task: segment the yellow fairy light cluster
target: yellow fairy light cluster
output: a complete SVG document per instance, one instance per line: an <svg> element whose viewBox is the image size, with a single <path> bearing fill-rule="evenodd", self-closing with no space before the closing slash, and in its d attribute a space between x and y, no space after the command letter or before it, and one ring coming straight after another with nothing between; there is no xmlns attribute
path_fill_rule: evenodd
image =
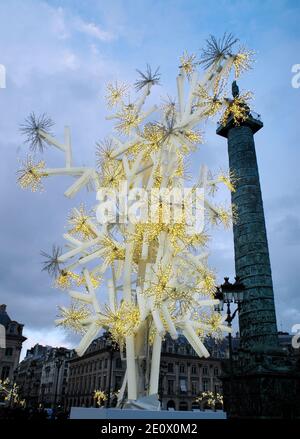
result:
<svg viewBox="0 0 300 439"><path fill-rule="evenodd" d="M216 288L216 278L215 273L211 270L204 266L200 266L197 268L198 274L199 272L200 278L199 282L201 285L201 291L210 296L211 296L212 298Z"/></svg>
<svg viewBox="0 0 300 439"><path fill-rule="evenodd" d="M149 288L146 288L144 292L147 297L153 297L156 304L160 304L167 299L173 288L173 287L169 285L170 280L172 271L172 265L165 266L159 265L157 271L156 271L154 280L150 282Z"/></svg>
<svg viewBox="0 0 300 439"><path fill-rule="evenodd" d="M195 107L201 109L201 110L204 117L213 117L219 112L223 105L222 100L217 94L210 95L206 88L201 84L200 84L197 89L195 93L196 100Z"/></svg>
<svg viewBox="0 0 300 439"><path fill-rule="evenodd" d="M225 126L229 118L232 117L234 121L235 125L239 125L247 119L249 115L250 110L246 102L252 98L252 92L247 92L242 95L237 96L232 99L226 99L226 108L224 111L220 120L221 125Z"/></svg>
<svg viewBox="0 0 300 439"><path fill-rule="evenodd" d="M134 304L122 301L118 308L115 310L113 310L106 305L105 314L103 314L99 317L98 322L99 326L106 328L110 332L112 340L121 345L124 343L124 338L133 334L137 328L140 322L140 312L138 307Z"/></svg>
<svg viewBox="0 0 300 439"><path fill-rule="evenodd" d="M55 280L55 284L54 282L55 287L65 290L70 289L73 285L80 286L86 286L86 281L84 275L81 275L68 270L61 270L60 273ZM101 281L101 277L96 277L91 274L90 273L90 278L92 286L96 289L98 287Z"/></svg>
<svg viewBox="0 0 300 439"><path fill-rule="evenodd" d="M125 180L126 177L122 162L116 158L114 156L115 149L112 142L106 139L102 142L97 143L97 148L96 153L97 159L97 163L99 170L99 183L101 187L110 188L118 188L121 181Z"/></svg>
<svg viewBox="0 0 300 439"><path fill-rule="evenodd" d="M196 60L196 55L194 54L188 54L187 50L186 52L185 50L183 54L180 58L180 67L185 73L189 78L194 71L198 63Z"/></svg>
<svg viewBox="0 0 300 439"><path fill-rule="evenodd" d="M62 290L68 289L72 286L72 282L77 279L77 275L71 271L61 270L60 274L58 276L55 280L55 285L57 288L64 289Z"/></svg>
<svg viewBox="0 0 300 439"><path fill-rule="evenodd" d="M90 281L93 288L98 288L101 282L102 278L101 276L94 276L91 272L90 275ZM79 286L83 286L87 287L85 276L82 274L80 275L75 275L76 285Z"/></svg>
<svg viewBox="0 0 300 439"><path fill-rule="evenodd" d="M125 180L125 173L124 171L122 162L118 160L107 160L107 161L103 163L100 175L101 185L102 187L111 188L117 188L118 190L120 182Z"/></svg>
<svg viewBox="0 0 300 439"><path fill-rule="evenodd" d="M117 131L121 134L125 135L129 135L133 128L137 128L141 121L142 120L137 109L134 104L127 104L129 105L124 105L120 111L116 114L116 118L118 119L118 122L115 127Z"/></svg>
<svg viewBox="0 0 300 439"><path fill-rule="evenodd" d="M4 397L4 401L8 403L11 407L16 406L24 407L25 405L25 400L20 398L19 394L19 390L18 386L14 383L11 383L11 382L8 378L4 380L0 379L0 396Z"/></svg>
<svg viewBox="0 0 300 439"><path fill-rule="evenodd" d="M111 264L113 261L118 260L124 260L125 256L125 248L121 246L121 244L114 240L110 237L105 237L100 240L101 246L104 252L103 253L103 257L106 263Z"/></svg>
<svg viewBox="0 0 300 439"><path fill-rule="evenodd" d="M18 178L18 182L21 188L25 189L29 188L32 192L43 191L42 178L48 175L43 171L45 168L45 162L42 160L36 163L34 161L32 157L28 156L22 163L22 167L17 174Z"/></svg>
<svg viewBox="0 0 300 439"><path fill-rule="evenodd" d="M85 208L83 204L77 209L73 209L69 217L68 222L71 227L68 231L69 234L78 236L80 238L86 240L90 239L95 238L96 234L92 229L90 223L91 215L87 213Z"/></svg>
<svg viewBox="0 0 300 439"><path fill-rule="evenodd" d="M185 218L182 218L182 222L174 222L173 224L167 225L163 228L168 234L175 255L184 249L194 247L198 247L197 248L205 246L208 240L208 236L203 232L199 233L192 233L194 234L187 233L185 221Z"/></svg>
<svg viewBox="0 0 300 439"><path fill-rule="evenodd" d="M127 96L129 88L129 86L128 85L124 83L120 83L116 81L115 83L109 83L107 86L107 90L106 99L108 107L113 107L117 105L121 102L123 98Z"/></svg>
<svg viewBox="0 0 300 439"><path fill-rule="evenodd" d="M200 132L195 130L185 130L184 132L184 136L191 142L195 144L198 144L203 142L203 140L202 136Z"/></svg>
<svg viewBox="0 0 300 439"><path fill-rule="evenodd" d="M235 55L233 57L233 64L235 71L235 77L238 78L241 74L241 73L250 69L253 62L254 55L254 51L248 50L244 48L241 48L239 52Z"/></svg>
<svg viewBox="0 0 300 439"><path fill-rule="evenodd" d="M139 150L141 150L145 151L145 158L149 157L151 153L156 151L159 150L164 140L164 133L158 125L154 123L149 123L144 126L141 136L144 141L143 143L139 144Z"/></svg>
<svg viewBox="0 0 300 439"><path fill-rule="evenodd" d="M207 333L207 335L216 339L221 339L223 338L223 334L221 330L220 329L220 324L221 326L223 322L222 317L222 315L217 312L213 313L211 313L204 322L208 325L209 325L210 329Z"/></svg>
<svg viewBox="0 0 300 439"><path fill-rule="evenodd" d="M97 142L96 145L97 146L96 151L97 163L100 169L101 169L103 165L106 161L110 161L113 160L114 147L112 141L108 139L103 140L105 141Z"/></svg>
<svg viewBox="0 0 300 439"><path fill-rule="evenodd" d="M107 396L105 392L99 389L94 391L93 397L96 402L96 403L98 406L102 406L105 401L107 400Z"/></svg>
<svg viewBox="0 0 300 439"><path fill-rule="evenodd" d="M218 205L220 206L210 207L208 210L208 218L212 225L217 225L221 224L222 225L226 228L230 227L237 219L237 214L236 209L233 205L229 207L227 207L224 205Z"/></svg>
<svg viewBox="0 0 300 439"><path fill-rule="evenodd" d="M235 186L237 179L235 172L233 170L229 170L229 172L226 172L222 171L217 177L217 181L222 183L227 187L230 192L235 192Z"/></svg>
<svg viewBox="0 0 300 439"><path fill-rule="evenodd" d="M80 305L75 302L71 304L70 308L58 307L60 313L58 317L59 319L57 325L62 326L68 329L72 329L75 332L82 333L83 329L82 322L91 315L86 305Z"/></svg>
<svg viewBox="0 0 300 439"><path fill-rule="evenodd" d="M211 391L203 391L196 399L195 401L198 403L205 402L210 409L215 409L215 408L217 405L222 407L223 405L223 396L217 392L215 393L214 393Z"/></svg>

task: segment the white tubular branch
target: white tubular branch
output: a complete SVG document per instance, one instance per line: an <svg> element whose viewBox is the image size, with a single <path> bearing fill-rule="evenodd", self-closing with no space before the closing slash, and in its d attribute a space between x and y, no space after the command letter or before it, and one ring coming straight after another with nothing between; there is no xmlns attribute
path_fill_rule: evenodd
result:
<svg viewBox="0 0 300 439"><path fill-rule="evenodd" d="M192 108L192 105L195 95L194 95L197 84L198 78L198 72L196 71L194 71L191 78L189 92L186 103L183 116L182 119L183 124L186 119L190 116Z"/></svg>
<svg viewBox="0 0 300 439"><path fill-rule="evenodd" d="M89 272L87 269L84 269L83 272L88 290L90 295L91 296L94 309L96 312L100 313L101 311L96 295L95 291L92 284Z"/></svg>
<svg viewBox="0 0 300 439"><path fill-rule="evenodd" d="M42 173L48 175L46 176L59 175L65 175L76 176L80 176L84 174L87 168L81 167L71 167L69 168L47 168L42 170Z"/></svg>
<svg viewBox="0 0 300 439"><path fill-rule="evenodd" d="M86 350L89 346L96 336L99 330L98 326L96 322L95 322L91 324L86 333L83 337L76 349L75 349L78 355L81 356L85 353Z"/></svg>
<svg viewBox="0 0 300 439"><path fill-rule="evenodd" d="M81 245L82 245L82 241L81 241L77 239L71 235L67 233L65 234L63 234L63 238L71 244L72 244L72 247L77 247Z"/></svg>
<svg viewBox="0 0 300 439"><path fill-rule="evenodd" d="M76 300L78 300L82 302L92 304L93 302L93 300L90 294L83 293L71 290L69 291L68 292L70 297Z"/></svg>
<svg viewBox="0 0 300 439"><path fill-rule="evenodd" d="M113 280L109 279L107 283L108 291L109 306L113 313L116 309L116 294L114 285Z"/></svg>
<svg viewBox="0 0 300 439"><path fill-rule="evenodd" d="M138 285L136 288L137 301L140 313L140 317L141 321L144 321L148 315L146 307L146 302L145 298L141 292L141 289Z"/></svg>
<svg viewBox="0 0 300 439"><path fill-rule="evenodd" d="M64 145L59 142L52 136L41 129L39 129L38 132L39 134L47 143L52 145L61 150L65 152L65 145Z"/></svg>
<svg viewBox="0 0 300 439"><path fill-rule="evenodd" d="M199 357L203 357L208 358L210 355L206 348L197 335L192 326L190 322L185 322L183 326L183 333Z"/></svg>
<svg viewBox="0 0 300 439"><path fill-rule="evenodd" d="M172 338L172 339L176 340L178 338L178 334L175 326L173 321L172 321L170 313L165 303L164 302L161 306L161 310L164 318L166 321L166 325L167 323L168 330Z"/></svg>
<svg viewBox="0 0 300 439"><path fill-rule="evenodd" d="M99 239L98 237L94 239L93 240L82 243L80 246L62 255L58 258L59 262L64 262L68 259L73 257L90 247L99 243Z"/></svg>
<svg viewBox="0 0 300 439"><path fill-rule="evenodd" d="M65 192L64 195L69 198L73 198L81 188L85 186L91 178L94 170L87 168L81 177L76 180Z"/></svg>
<svg viewBox="0 0 300 439"><path fill-rule="evenodd" d="M66 163L66 167L69 168L72 166L72 154L71 139L71 135L70 128L67 126L65 126L64 131L65 152Z"/></svg>
<svg viewBox="0 0 300 439"><path fill-rule="evenodd" d="M184 77L182 73L180 73L177 77L177 85L178 99L180 115L180 119L182 119L184 112Z"/></svg>
<svg viewBox="0 0 300 439"><path fill-rule="evenodd" d="M138 101L137 100L136 107L137 111L139 112L145 103L147 97L150 93L151 87L151 83L148 83L145 87L144 91L142 95Z"/></svg>
<svg viewBox="0 0 300 439"><path fill-rule="evenodd" d="M151 367L150 380L149 390L149 394L157 394L158 392L159 378L160 366L161 348L162 342L162 338L160 335L156 334L154 339L152 351Z"/></svg>
<svg viewBox="0 0 300 439"><path fill-rule="evenodd" d="M101 258L106 251L106 249L105 249L101 248L103 249L98 250L79 259L78 262L80 265L84 265L93 260L97 258Z"/></svg>
<svg viewBox="0 0 300 439"><path fill-rule="evenodd" d="M128 393L128 399L131 400L136 400L137 398L137 383L136 368L135 353L134 336L127 336L126 339L126 353L127 371Z"/></svg>
<svg viewBox="0 0 300 439"><path fill-rule="evenodd" d="M153 321L158 333L161 337L163 337L165 333L165 329L162 322L158 309L154 307L152 307L151 314L152 312Z"/></svg>

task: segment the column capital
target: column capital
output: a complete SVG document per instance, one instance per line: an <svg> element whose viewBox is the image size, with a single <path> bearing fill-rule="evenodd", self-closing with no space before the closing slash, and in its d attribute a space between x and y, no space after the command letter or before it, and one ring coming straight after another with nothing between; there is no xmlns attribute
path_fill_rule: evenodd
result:
<svg viewBox="0 0 300 439"><path fill-rule="evenodd" d="M233 116L230 116L227 121L226 125L223 125L219 124L216 131L216 134L226 138L228 138L228 133L230 129L239 127L243 126L247 126L252 129L253 135L263 127L263 123L261 120L261 116L255 112L251 111L248 118L243 122L241 122L240 126L235 124Z"/></svg>

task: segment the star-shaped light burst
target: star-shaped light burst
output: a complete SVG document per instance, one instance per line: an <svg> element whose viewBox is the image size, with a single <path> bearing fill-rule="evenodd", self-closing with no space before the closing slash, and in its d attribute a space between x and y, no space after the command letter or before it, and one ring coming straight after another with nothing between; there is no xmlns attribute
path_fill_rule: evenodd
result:
<svg viewBox="0 0 300 439"><path fill-rule="evenodd" d="M84 328L83 323L86 318L90 315L86 305L82 305L74 303L72 303L70 307L71 308L59 307L60 314L58 320L56 320L57 325L74 330L74 331L79 333L84 332Z"/></svg>
<svg viewBox="0 0 300 439"><path fill-rule="evenodd" d="M43 265L42 271L47 271L50 276L54 276L55 277L59 275L61 271L59 259L62 253L62 249L58 246L53 245L52 252L52 254L49 254L41 250L41 254L45 259L43 263L44 267Z"/></svg>
<svg viewBox="0 0 300 439"><path fill-rule="evenodd" d="M127 96L129 91L129 87L127 84L118 82L113 83L109 83L107 86L107 90L106 99L108 107L112 108L119 104L123 98Z"/></svg>
<svg viewBox="0 0 300 439"><path fill-rule="evenodd" d="M138 110L134 104L129 103L129 104L123 106L119 112L117 113L116 117L119 121L116 125L116 130L121 134L125 135L129 135L133 129L138 127L142 119L141 118L139 114Z"/></svg>
<svg viewBox="0 0 300 439"><path fill-rule="evenodd" d="M224 112L220 123L226 123L230 117L237 126L250 112L245 102L249 97L248 93L231 99L226 98L224 88L231 71L233 78L249 67L251 55L245 50L233 51L237 40L230 34L220 39L211 37L200 57L200 63L206 69L202 78L199 74L199 64L195 56L184 53L180 60L180 69L177 79L177 97L149 107L145 104L151 91L160 80L160 74L149 67L135 83L136 97L128 97L128 87L119 82L108 84L107 102L113 113L106 118L115 121L115 134L97 144L97 168L73 165L70 130L66 126L62 143L50 134L51 121L44 116L40 118L31 115L23 132L34 150L42 151L43 141L61 150L65 157L65 166L57 168L45 168L44 161L34 162L30 157L17 175L21 187L36 190L41 187L41 178L59 174L75 178L63 194L72 199L82 188L93 186L100 194L100 190L117 191L124 182L129 190L144 191L147 195L142 208L149 213L145 218L133 209L134 203L130 200L126 206L121 198L116 198L114 208L118 215L109 222L98 223L97 211L104 206L103 200L93 208L82 206L72 209L64 237L66 245L63 249L54 245L52 254L42 253L45 258L44 269L55 277L54 285L67 292L71 299L71 307L61 307L57 324L81 333L83 337L76 349L81 356L101 329L109 331L114 342L117 342L126 358L127 370L119 397L123 399L126 387L129 400L136 400L141 396L158 393L160 352L163 338L167 332L175 340L181 332L199 356L209 357L209 353L205 346L205 336L219 337L230 330L225 323L225 318L214 311L219 301L215 299L216 275L208 265L209 227L217 225L229 226L236 217L235 207L229 208L223 203L217 205L212 198L220 185L233 192L236 178L231 171L212 173L203 164L197 181L188 183L188 164L199 143L203 142L202 128L207 119ZM185 198L166 197L166 191L189 189L189 196ZM205 226L198 229L192 221L205 213Z"/></svg>
<svg viewBox="0 0 300 439"><path fill-rule="evenodd" d="M222 38L218 39L215 36L211 35L209 39L206 40L207 46L201 50L200 63L204 65L206 69L207 69L220 62L228 57L232 55L232 50L234 46L238 41L237 37L236 39L230 32L229 34L225 33Z"/></svg>
<svg viewBox="0 0 300 439"><path fill-rule="evenodd" d="M106 305L104 312L100 316L98 322L99 327L108 328L112 339L116 343L121 345L122 347L125 337L134 334L140 322L140 312L138 306L123 301L119 307L114 307L113 305L113 310Z"/></svg>
<svg viewBox="0 0 300 439"><path fill-rule="evenodd" d="M147 63L146 72L144 73L137 69L138 74L140 75L140 79L138 79L135 83L135 87L136 91L141 91L144 87L148 87L148 88L154 85L158 85L160 79L159 66L153 73L151 68Z"/></svg>
<svg viewBox="0 0 300 439"><path fill-rule="evenodd" d="M183 70L187 77L190 78L192 74L195 70L197 66L199 63L196 59L196 55L194 54L188 54L188 52L186 50L180 58L180 64L179 68Z"/></svg>
<svg viewBox="0 0 300 439"><path fill-rule="evenodd" d="M70 229L68 231L69 235L74 235L86 240L96 237L96 233L93 230L91 223L91 216L85 209L84 205L82 204L79 209L73 208L68 221L70 225Z"/></svg>
<svg viewBox="0 0 300 439"><path fill-rule="evenodd" d="M26 142L30 145L30 149L35 152L38 151L43 152L45 147L48 143L45 137L45 133L46 135L50 134L52 126L55 124L46 114L42 114L41 116L37 116L32 112L26 119L24 124L21 125L20 130L22 134L26 135Z"/></svg>
<svg viewBox="0 0 300 439"><path fill-rule="evenodd" d="M232 57L232 63L234 67L235 71L235 77L238 78L242 73L243 72L248 70L253 67L252 66L254 60L254 56L255 52L247 49L243 47L240 47L239 51Z"/></svg>
<svg viewBox="0 0 300 439"><path fill-rule="evenodd" d="M18 182L21 188L25 189L29 188L32 192L43 191L42 178L48 175L44 172L45 166L45 162L42 160L35 163L33 157L29 156L22 161L21 168L17 172L17 176Z"/></svg>

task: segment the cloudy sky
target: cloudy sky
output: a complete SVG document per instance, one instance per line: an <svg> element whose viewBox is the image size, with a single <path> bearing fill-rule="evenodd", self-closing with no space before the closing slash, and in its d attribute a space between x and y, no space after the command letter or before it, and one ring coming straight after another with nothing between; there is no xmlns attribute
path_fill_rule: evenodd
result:
<svg viewBox="0 0 300 439"><path fill-rule="evenodd" d="M244 75L239 84L241 89L252 89L256 95L252 107L263 116L264 128L256 136L256 145L266 216L279 329L290 330L294 323L300 323L300 286L299 252L300 247L299 118L300 90L291 86L291 66L300 62L300 37L299 32L300 6L298 1L270 0L249 1L209 0L109 0L64 0L0 0L0 63L6 67L7 77L6 89L0 89L0 209L1 215L0 258L0 302L7 303L10 317L25 323L26 348L37 342L55 345L72 345L75 339L54 327L53 321L57 313L56 306L65 302L65 294L54 289L47 274L41 272L40 249L49 250L53 243L60 243L70 209L82 201L82 197L69 201L62 195L68 183L64 178L49 179L43 194L23 191L16 184L15 172L18 168L18 161L28 151L17 128L31 111L38 113L47 112L56 123L54 130L57 137L62 137L64 125L71 125L75 162L79 165L93 165L95 158L95 142L111 132L113 126L105 120L106 111L104 103L105 85L108 81L118 79L133 82L136 78L135 68L143 69L147 62L154 67L160 66L162 87L156 89L155 98L175 95L175 81L179 57L185 49L197 53L210 33L220 37L225 31L234 33L246 45L256 51L256 62L253 70ZM202 162L215 170L228 165L225 139L215 136L215 123L211 122L206 125L206 144L194 155L192 171L196 171ZM217 269L219 282L225 275L234 276L232 233L211 231L212 239L210 264ZM59 153L48 151L45 158L49 166L60 163L62 159ZM90 193L88 203L93 204L95 194Z"/></svg>

